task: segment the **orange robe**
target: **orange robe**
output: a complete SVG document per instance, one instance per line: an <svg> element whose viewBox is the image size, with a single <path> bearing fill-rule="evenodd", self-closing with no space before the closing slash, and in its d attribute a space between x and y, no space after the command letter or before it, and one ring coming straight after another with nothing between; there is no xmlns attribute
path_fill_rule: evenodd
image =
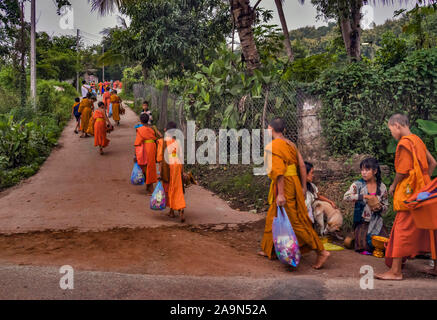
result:
<svg viewBox="0 0 437 320"><path fill-rule="evenodd" d="M113 114L112 117L114 121L120 121L120 98L116 95L114 94L110 96L110 103L112 103L112 110Z"/></svg>
<svg viewBox="0 0 437 320"><path fill-rule="evenodd" d="M180 151L180 147L178 143L175 139L170 138L166 140L166 145L167 147L165 151L168 157L169 172L168 193L168 208L175 210L181 210L186 208L186 204L184 196L184 190L182 176L183 169L183 165L180 160L178 156Z"/></svg>
<svg viewBox="0 0 437 320"><path fill-rule="evenodd" d="M94 123L95 125L94 113L92 113L90 118L88 127L86 132L90 135L94 136Z"/></svg>
<svg viewBox="0 0 437 320"><path fill-rule="evenodd" d="M305 252L311 249L321 251L325 249L316 232L312 227L312 223L309 217L300 180L298 176L286 176L287 167L291 165L298 166L298 152L296 147L289 144L285 141L281 139L275 139L271 144L266 147L266 155L271 154L271 171L269 174L273 187L272 191L273 199L267 214L264 235L261 244L262 251L271 259L274 252L274 248L272 230L273 221L277 214L276 196L277 190L277 180L278 176L284 176L284 194L286 201L284 208L287 214L296 235L302 252Z"/></svg>
<svg viewBox="0 0 437 320"><path fill-rule="evenodd" d="M100 146L104 148L108 146L110 141L110 140L107 139L107 132L105 116L104 117L103 111L99 110L96 110L93 115L94 121L95 119L94 126L94 143L96 147Z"/></svg>
<svg viewBox="0 0 437 320"><path fill-rule="evenodd" d="M389 242L386 249L386 263L390 268L392 263L392 258L412 258L421 253L430 252L430 235L428 230L418 229L415 225L412 214L407 210L403 211L399 210L396 214L391 233ZM416 190L418 190L431 182L428 170L428 163L426 155L426 147L422 140L417 136L413 134L404 137L399 141L395 158L395 169L397 173L404 174L409 174L414 169L413 152L415 153L420 168L416 168L422 173L423 177L422 186L417 185ZM394 201L403 201L408 199L413 194L406 194L400 182L397 187L394 196ZM411 189L411 193L417 192Z"/></svg>
<svg viewBox="0 0 437 320"><path fill-rule="evenodd" d="M92 114L92 110L91 108L93 104L92 100L86 98L81 101L79 108L79 113L81 113L81 125L80 130L84 132L86 132L88 128L90 119Z"/></svg>
<svg viewBox="0 0 437 320"><path fill-rule="evenodd" d="M146 177L146 183L147 185L155 183L159 180L157 179L156 160L156 153L157 149L155 141L157 140L155 133L153 129L147 126L143 126L138 128L137 127L137 131L135 143L137 162L143 169L145 173ZM147 167L144 169L145 165Z"/></svg>
<svg viewBox="0 0 437 320"><path fill-rule="evenodd" d="M105 91L105 93L104 93L102 98L103 102L104 103L107 110L107 113L109 113L109 108L111 95L110 92Z"/></svg>

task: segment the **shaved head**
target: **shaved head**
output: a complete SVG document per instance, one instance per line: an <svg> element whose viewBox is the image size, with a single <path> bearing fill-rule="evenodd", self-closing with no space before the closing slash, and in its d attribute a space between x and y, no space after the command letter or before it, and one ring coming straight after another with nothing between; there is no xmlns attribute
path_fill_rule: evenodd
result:
<svg viewBox="0 0 437 320"><path fill-rule="evenodd" d="M285 129L285 124L283 120L283 119L278 117L278 118L273 119L270 123L270 125L275 132L280 133L284 133Z"/></svg>
<svg viewBox="0 0 437 320"><path fill-rule="evenodd" d="M398 113L400 114L395 114L392 116L390 118L388 122L389 126L393 126L396 124L397 124L403 127L408 127L410 126L410 122L407 115L402 114Z"/></svg>

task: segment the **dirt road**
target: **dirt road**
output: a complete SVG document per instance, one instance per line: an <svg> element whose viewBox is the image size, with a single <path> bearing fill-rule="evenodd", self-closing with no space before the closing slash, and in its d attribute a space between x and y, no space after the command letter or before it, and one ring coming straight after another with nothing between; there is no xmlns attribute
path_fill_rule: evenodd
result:
<svg viewBox="0 0 437 320"><path fill-rule="evenodd" d="M125 115L122 119L121 124L109 137L111 141L104 156L100 156L92 138L82 139L73 133L74 123L70 123L64 131L59 141L59 146L51 155L41 169L39 173L22 184L0 194L0 233L17 233L46 230L56 230L101 231L121 227L133 228L140 227L155 227L167 225L178 225L177 221L167 218L165 214L155 212L149 209L149 197L145 196L145 187L134 186L130 184L130 176L133 165L135 132L134 126L138 123L138 116L128 108ZM194 186L188 189L186 196L187 203L186 216L188 224L235 223L258 221L262 216L233 210L223 201L205 189Z"/></svg>
<svg viewBox="0 0 437 320"><path fill-rule="evenodd" d="M375 290L361 290L360 285L360 268L364 265L371 265L376 273L386 269L383 259L359 255L351 251L334 252L323 270L317 271L310 267L316 257L312 253L305 255L297 270L256 255L264 226L263 216L233 210L222 200L200 187L189 188L187 192L187 223L183 225L161 213L150 211L144 187L131 186L129 180L133 156L134 126L139 119L129 108L120 126L110 135L111 143L105 156L100 156L94 147L92 139L83 140L73 133L73 122L66 128L60 140L60 147L55 150L37 175L20 185L0 194L0 299L249 299L437 299L437 281L418 272L429 263L423 260L409 262L405 271L406 281L399 283L375 282ZM70 265L75 269L75 290L71 292L59 290L59 266Z"/></svg>

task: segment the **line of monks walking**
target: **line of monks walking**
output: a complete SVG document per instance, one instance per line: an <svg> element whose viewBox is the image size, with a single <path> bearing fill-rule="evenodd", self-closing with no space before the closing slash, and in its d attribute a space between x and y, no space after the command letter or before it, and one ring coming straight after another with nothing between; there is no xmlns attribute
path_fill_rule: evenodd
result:
<svg viewBox="0 0 437 320"><path fill-rule="evenodd" d="M141 123L135 126L136 136L134 143L135 155L134 161L140 166L146 179L147 194L151 196L154 190L154 185L160 180L166 193L167 205L170 209L168 216L175 218L175 211L179 212L181 223L185 222L184 210L186 206L184 195L185 191L183 181L195 181L189 175L185 174L181 154L182 150L177 140L170 135L163 136L152 122L152 117L147 101L143 105L143 111L140 117ZM81 132L80 138L86 138L94 135L94 146L99 148L100 155L104 155L104 149L111 143L106 134L114 130L114 126L110 120L110 116L116 124L120 126L120 116L125 114L121 98L117 95L117 91L107 87L102 97L103 101L97 103L97 109L93 109L97 99L91 92L81 100L76 98L72 113L77 121L75 133ZM177 128L176 122L169 122L164 130L166 132ZM159 163L159 174L156 168Z"/></svg>

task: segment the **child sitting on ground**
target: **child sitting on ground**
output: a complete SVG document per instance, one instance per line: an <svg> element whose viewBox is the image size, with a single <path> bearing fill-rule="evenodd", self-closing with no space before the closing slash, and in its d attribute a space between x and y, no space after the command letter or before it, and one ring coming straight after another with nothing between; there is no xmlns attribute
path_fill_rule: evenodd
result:
<svg viewBox="0 0 437 320"><path fill-rule="evenodd" d="M389 237L388 229L384 225L382 215L385 214L389 206L387 189L384 183L382 182L381 171L378 161L374 158L367 158L361 162L360 166L362 179L354 182L344 196L344 201L352 201L355 203L353 224L355 236L355 250L360 253L366 255L371 255L374 249L371 240L372 236L378 236Z"/></svg>
<svg viewBox="0 0 437 320"><path fill-rule="evenodd" d="M77 123L75 128L74 133L77 134L79 133L80 125L80 123L81 113L79 113L80 99L81 98L77 98L76 97L75 102L72 108L72 114L75 118Z"/></svg>
<svg viewBox="0 0 437 320"><path fill-rule="evenodd" d="M314 168L313 163L305 162L307 177L307 183L306 204L310 218L313 223L317 223L317 228L322 236L328 233L330 234L339 240L343 240L343 238L340 234L340 230L343 222L343 218L341 213L334 202L320 194L317 186L313 183L314 175ZM325 216L327 219L327 223L325 228Z"/></svg>

